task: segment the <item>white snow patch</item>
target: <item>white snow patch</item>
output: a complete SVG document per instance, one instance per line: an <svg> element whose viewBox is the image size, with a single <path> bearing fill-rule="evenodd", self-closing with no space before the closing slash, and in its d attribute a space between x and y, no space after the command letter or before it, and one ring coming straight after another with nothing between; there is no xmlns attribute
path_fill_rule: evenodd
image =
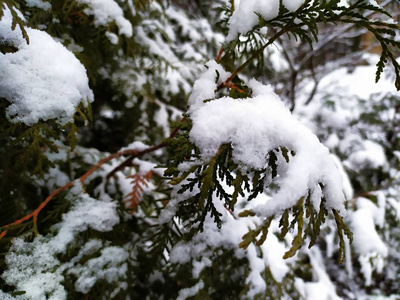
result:
<svg viewBox="0 0 400 300"><path fill-rule="evenodd" d="M319 142L316 136L296 119L292 115L279 98L272 90L271 86L265 86L255 80L250 80L248 85L253 91L253 98L235 99L225 97L202 104L204 97L213 98L215 86L214 80L210 79L214 70L210 68L195 84L195 90L190 99L190 109L193 125L190 135L190 140L199 147L203 159L208 160L215 155L221 145L229 143L233 146L233 159L244 168L264 169L267 165L267 156L270 150L283 146L297 153L290 160L285 171L275 180L280 188L272 197L274 201L269 201L264 205L260 206L255 210L266 217L276 214L292 206L309 190L318 189L318 183L323 183L328 206L344 213L345 209L343 205L344 197L342 189L343 180L337 167L329 155L328 149Z"/></svg>
<svg viewBox="0 0 400 300"><path fill-rule="evenodd" d="M122 8L115 1L111 0L77 0L78 3L85 4L88 6L84 11L87 15L93 15L95 25L100 26L98 25L105 26L109 23L114 21L119 29L119 34L125 35L127 38L132 37L133 31L132 25L124 16Z"/></svg>
<svg viewBox="0 0 400 300"><path fill-rule="evenodd" d="M36 124L40 119L44 120L55 119L62 125L73 121L73 116L79 103L93 102L93 94L88 85L88 80L85 69L76 57L61 44L55 41L45 32L25 27L30 41L29 46L22 36L21 30L17 27L14 31L11 30L12 18L10 11L6 7L3 17L0 21L0 40L15 46L20 50L14 53L0 54L0 96L10 101L11 105L7 107L7 116L13 122L22 122L28 125Z"/></svg>
<svg viewBox="0 0 400 300"><path fill-rule="evenodd" d="M51 3L42 1L43 0L26 0L26 3L28 7L36 7L42 9L46 11L48 11L52 8Z"/></svg>
<svg viewBox="0 0 400 300"><path fill-rule="evenodd" d="M14 239L13 244L5 259L8 268L1 276L7 284L15 286L16 290L26 292L22 299L38 300L47 299L58 300L67 299L67 295L62 283L64 280L63 273L64 267L58 259L57 255L65 253L69 244L74 241L76 235L90 228L96 230L104 232L112 230L113 226L119 222L119 218L116 212L116 203L98 201L83 193L78 180L76 185L71 189L71 193L78 198L69 212L63 215L63 221L52 228L58 232L53 236L38 236L31 242L26 242L21 238Z"/></svg>
<svg viewBox="0 0 400 300"><path fill-rule="evenodd" d="M270 20L278 16L279 12L279 0L241 0L232 15L229 22L229 33L227 37L227 42L235 39L238 34L245 34L258 24L258 14L266 21ZM288 10L293 12L299 8L304 2L304 0L283 0L283 4Z"/></svg>

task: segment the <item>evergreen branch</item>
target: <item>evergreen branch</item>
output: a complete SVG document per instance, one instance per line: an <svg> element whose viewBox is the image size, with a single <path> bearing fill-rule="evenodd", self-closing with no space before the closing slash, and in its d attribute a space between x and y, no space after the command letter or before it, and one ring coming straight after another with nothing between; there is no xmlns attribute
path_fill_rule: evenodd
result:
<svg viewBox="0 0 400 300"><path fill-rule="evenodd" d="M140 202L142 195L144 191L144 187L148 187L148 185L152 177L153 173L151 170L145 174L136 173L136 174L126 177L128 178L132 178L131 185L132 183L132 191L126 195L126 199L124 201L132 211L135 211Z"/></svg>
<svg viewBox="0 0 400 300"><path fill-rule="evenodd" d="M23 37L28 45L29 45L30 41L29 42L29 37L25 29L25 25L23 19L21 19L17 12L15 10L12 3L9 3L9 1L5 1L5 3L3 4L7 5L11 13L12 17L12 30L15 30L17 25L18 25L21 31ZM2 11L2 15L1 13L0 18L1 19L5 6L1 7L0 6L0 10Z"/></svg>
<svg viewBox="0 0 400 300"><path fill-rule="evenodd" d="M57 189L50 194L45 200L45 201L40 204L38 208L37 208L31 213L17 220L10 224L6 225L5 225L1 228L6 230L1 233L0 235L0 239L1 239L6 235L7 231L7 228L11 228L12 227L20 224L31 219L33 219L34 225L35 227L37 223L37 217L38 215L45 206L57 195L61 192L65 190L66 190L74 185L74 181L72 181Z"/></svg>
<svg viewBox="0 0 400 300"><path fill-rule="evenodd" d="M140 151L133 149L127 149L113 154L102 159L83 175L80 177L78 179L82 186L84 186L84 182L89 176L103 165L112 160L120 157L129 155L131 160L133 159L155 151L166 146L165 142L160 144L150 147L144 150ZM69 182L63 186L54 191L31 213L13 222L13 223L2 226L1 229L6 229L0 235L0 239L4 237L7 233L7 229L12 227L20 224L28 220L33 219L35 230L37 225L37 218L39 214L46 206L51 200L61 192L68 189L76 184L79 181L74 180ZM180 128L177 128L171 135L176 135Z"/></svg>
<svg viewBox="0 0 400 300"><path fill-rule="evenodd" d="M238 67L228 79L217 87L217 92L225 87L232 87L227 84L231 81L256 58L263 54L263 51L277 39L285 33L291 34L295 37L307 42L313 48L313 43L310 37L310 33L317 42L318 40L318 23L334 23L338 22L362 27L373 33L382 46L383 50L380 62L379 61L376 77L378 82L386 62L386 58L390 58L395 69L396 75L396 88L400 90L400 66L394 58L393 53L386 47L391 44L393 47L400 48L399 42L384 37L385 34L395 37L395 30L400 28L397 24L393 24L377 20L370 20L366 17L373 13L379 13L391 17L390 14L381 8L364 2L364 0L359 0L346 8L339 5L339 1L331 1L315 4L310 1L306 1L303 6L293 13L284 9L280 9L279 15L272 20L264 21L260 15L256 13L261 20L258 26L279 27L281 30L267 41L268 42L255 51L250 58L245 61L242 65ZM364 15L354 10L366 11L368 12ZM308 26L309 33L301 27ZM302 21L297 24L293 21L297 19Z"/></svg>
<svg viewBox="0 0 400 300"><path fill-rule="evenodd" d="M134 158L136 158L139 152L137 150L137 154L134 150L129 150L133 152L130 155L129 151L127 149L128 153L127 154L123 154L123 156L129 155L131 156L122 163L116 167L110 172L108 174L106 178L107 181L119 171L123 170L126 167L132 166L132 162ZM163 148L167 146L167 145L164 140L163 142L155 146L154 146L142 151L147 151L139 156L141 156L147 153L153 152L161 148ZM174 138L177 135L181 128L181 124L171 133L168 139ZM182 118L181 122L185 122L185 118Z"/></svg>
<svg viewBox="0 0 400 300"><path fill-rule="evenodd" d="M292 27L287 27L289 28L284 28L271 38L270 38L266 44L265 44L260 48L247 60L240 66L236 69L234 73L230 76L224 82L217 86L217 92L225 87L229 87L229 83L240 73L241 73L243 69L247 67L252 61L262 54L265 49L281 36L286 33L293 29ZM298 25L293 26L298 28Z"/></svg>

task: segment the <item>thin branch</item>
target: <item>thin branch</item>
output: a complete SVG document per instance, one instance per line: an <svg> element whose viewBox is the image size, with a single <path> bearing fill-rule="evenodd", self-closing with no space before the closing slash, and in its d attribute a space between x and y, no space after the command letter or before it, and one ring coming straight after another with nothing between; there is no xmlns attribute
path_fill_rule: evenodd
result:
<svg viewBox="0 0 400 300"><path fill-rule="evenodd" d="M132 163L133 159L148 153L153 152L157 150L166 146L166 144L162 143L159 144L144 150L139 154L141 155L137 155L134 153L129 154L132 155L122 163L116 167L110 172L108 174L106 178L107 181L119 171L123 170L123 169L132 165ZM179 126L170 134L169 138L173 138L177 135L180 130L181 127ZM182 118L181 122L185 121L185 118Z"/></svg>
<svg viewBox="0 0 400 300"><path fill-rule="evenodd" d="M218 64L222 56L223 52L223 45L220 49L216 59L215 59Z"/></svg>
<svg viewBox="0 0 400 300"><path fill-rule="evenodd" d="M302 26L302 24L297 24L296 26L292 27L285 28L269 39L268 42L259 49L246 61L240 66L239 66L233 74L226 79L227 80L219 85L218 84L217 91L218 91L228 86L228 83L234 79L240 72L250 64L252 60L253 60L263 53L264 50L270 45L276 41L279 37L293 29L295 27Z"/></svg>
<svg viewBox="0 0 400 300"><path fill-rule="evenodd" d="M109 174L113 174L128 165L127 162L131 162L135 158L140 157L148 153L153 152L161 148L166 147L166 143L161 143L140 151L133 149L127 149L113 154L102 159L88 171L85 174L78 178L80 183L84 186L84 182L89 176L103 165L108 162L116 158L123 156L130 156L129 159L122 163ZM35 231L37 231L37 218L39 214L48 203L56 196L63 191L68 189L73 186L74 186L77 181L72 181L54 191L31 213L17 220L12 223L2 226L1 229L6 229L0 235L0 240L7 234L7 228L18 225L33 218L33 220ZM180 126L171 133L170 138L174 138L180 129Z"/></svg>

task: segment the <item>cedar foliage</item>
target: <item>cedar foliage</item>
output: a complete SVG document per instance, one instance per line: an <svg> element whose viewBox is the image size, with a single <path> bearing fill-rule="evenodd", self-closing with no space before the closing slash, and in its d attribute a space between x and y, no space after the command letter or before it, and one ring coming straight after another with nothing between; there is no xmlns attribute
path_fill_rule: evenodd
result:
<svg viewBox="0 0 400 300"><path fill-rule="evenodd" d="M186 4L179 1L120 1L124 16L143 35L129 38L119 33L115 21L99 26L86 10L88 6L78 1L50 1L52 9L48 11L28 6L25 1L2 0L0 4L0 20L7 5L13 16L13 28L20 27L27 44L29 39L24 27L40 28L72 50L86 69L95 98L92 108L78 107L73 123L60 127L55 121L41 121L31 126L13 122L6 118L7 99L0 99L1 182L0 213L1 246L0 269L7 269L5 254L16 249L12 245L13 238L22 237L26 243L57 234L57 225L81 197L69 189L82 183L86 194L96 199L107 199L116 205L120 223L107 233L92 228L76 233L74 242L57 258L63 263L74 262L74 270L80 266L85 270L85 263L102 255L104 249L114 246L127 251L130 257L116 267L126 271L115 280L99 277L89 290L76 290L80 274L66 269L62 271L63 285L70 299L86 297L97 299L140 299L144 297L174 299L186 288L198 286L196 293L190 296L196 299L229 299L248 296L250 284L246 279L251 271L247 257L236 255L235 247L246 249L251 245L259 248L271 234L271 221L279 220L280 233L275 236L289 247L283 258L295 257L307 240L309 247L324 245L319 239L322 230L334 230L338 244L335 255L340 263L344 260L345 238L351 241L352 233L337 211L328 211L323 194L318 211L311 202L312 191L306 191L293 207L266 219L245 234L241 243L230 248L205 246L212 263L202 269L197 277L193 275L193 263L202 259L200 255L185 263L171 263L168 258L172 248L181 243L191 244L198 233L203 231L206 217L213 217L216 230L222 226L221 212L214 205L213 198L218 197L227 211L234 212L239 199L253 200L267 189L277 188L274 180L279 177L279 163L288 164L296 152L284 145L269 152L265 169L244 171L232 158L232 145L225 143L209 161L202 160L199 151L189 138L191 123L190 114L178 115L186 110L186 100L201 64L217 56L219 45L215 36L202 39L191 35L183 21L166 11L170 6L213 24L213 30L226 36L228 19L234 9L233 3L215 2L211 12L201 3ZM243 39L239 37L222 47L219 63L234 75L217 88L219 92L234 98L251 98L251 91L239 74L256 75L263 71L268 48L282 39L289 38L312 47L318 41L320 25L328 24L349 24L366 29L374 34L382 49L376 72L376 81L380 80L384 68L390 62L394 71L396 88L400 90L400 65L395 58L400 44L395 38L399 25L364 17L366 12L389 16L388 12L363 0L353 1L348 8L339 7L339 1L307 1L296 12L290 12L281 4L279 15L270 21L259 16L259 24ZM275 279L268 265L261 274L267 285L266 292L253 296L260 299L285 297L298 298L301 294L295 287L295 276L309 281L309 266L300 260L280 283ZM170 75L177 70L173 63L140 40L144 35L148 40L166 45L179 60L188 67L175 89L165 87L171 85ZM177 204L174 217L164 223L156 221L173 199L175 193L182 195L191 194ZM17 290L2 278L0 282L0 290L22 300L26 291ZM384 180L365 186L367 180L361 176L353 178L360 191L369 191ZM386 126L374 109L371 114L363 114L363 122ZM154 174L152 170L142 170L141 159L165 168L164 174ZM171 125L171 135L167 134L158 119L161 108L167 111L166 119ZM53 179L61 174L71 183L47 201L49 196L61 186ZM134 140L150 145L144 150L120 150ZM80 251L90 241L99 241L100 247L85 253ZM4 54L19 51L0 40L0 52ZM193 58L182 47L187 43L202 56ZM258 212L248 209L238 215L242 218L255 216ZM208 30L188 17L197 33ZM396 138L387 138L392 144L385 149L388 153L399 144ZM183 171L178 167L185 162L192 163L190 169ZM264 37L258 30L265 26L272 29ZM107 37L110 32L119 39L116 45ZM164 30L173 25L175 37ZM15 221L31 214L31 218L21 222ZM131 83L145 79L141 87ZM130 182L130 191L126 191L125 182ZM325 183L317 182L323 192ZM25 21L18 15L17 10L25 16ZM55 159L52 153L61 153ZM31 250L21 253L29 256ZM163 154L156 153L162 148Z"/></svg>

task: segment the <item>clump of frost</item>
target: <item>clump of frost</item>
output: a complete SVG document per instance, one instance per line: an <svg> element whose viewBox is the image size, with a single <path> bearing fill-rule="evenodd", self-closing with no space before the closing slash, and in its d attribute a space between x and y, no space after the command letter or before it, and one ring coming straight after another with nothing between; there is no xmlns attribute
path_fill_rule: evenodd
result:
<svg viewBox="0 0 400 300"><path fill-rule="evenodd" d="M276 281L281 282L290 270L289 264L291 260L285 260L282 258L286 250L285 246L274 234L270 234L265 242L257 248L253 243L245 250L238 248L238 244L242 241L242 236L248 232L249 228L254 228L262 223L262 218L256 216L251 218L241 218L237 217L236 213L240 213L241 209L235 212L235 218L228 212L219 198L214 196L213 199L213 204L221 216L222 223L220 228L217 229L213 218L208 214L205 219L203 231L197 233L191 240L186 242L182 241L177 243L172 249L170 253L170 262L180 264L191 262L193 266L193 274L194 278L200 278L200 274L204 269L213 267L214 256L216 252L215 249L221 248L230 249L235 252L234 256L238 258L247 258L249 271L246 279L249 289L246 296L252 299L255 295L264 293L267 288L266 283L262 275L267 267L270 269L272 275ZM179 299L186 299L202 288L201 280L197 284L190 288L185 289L179 294ZM198 192L197 186L192 192L185 192L179 199L179 196L170 202L167 207L176 205L180 200L191 196ZM243 197L238 200L238 207L246 207L242 209L247 209L252 203L248 201ZM272 232L279 232L279 226L277 221L273 221L269 230ZM267 195L260 195L256 201L267 201ZM165 215L159 221L166 222L169 217ZM262 256L258 255L260 250L263 254Z"/></svg>
<svg viewBox="0 0 400 300"><path fill-rule="evenodd" d="M124 17L122 8L113 0L77 0L77 2L82 4L86 4L88 7L84 10L85 14L94 16L94 21L95 25L100 26L107 26L111 22L115 22L119 29L119 34L125 35L127 37L132 37L133 31L132 24ZM111 42L115 41L114 37Z"/></svg>
<svg viewBox="0 0 400 300"><path fill-rule="evenodd" d="M105 280L110 283L122 281L127 278L127 260L130 254L123 248L115 246L102 248L100 257L91 258L84 263L85 264L75 266L69 269L67 273L75 275L78 278L75 283L75 290L84 294L88 293L98 280Z"/></svg>
<svg viewBox="0 0 400 300"><path fill-rule="evenodd" d="M322 255L319 249L315 247L309 250L310 264L312 267L314 277L316 277L316 281L306 282L300 278L295 278L295 286L298 291L304 299L311 300L340 300L341 298L337 295L335 286L329 277L325 269L324 259L323 261Z"/></svg>
<svg viewBox="0 0 400 300"><path fill-rule="evenodd" d="M245 168L262 169L267 167L267 157L269 152L282 146L294 151L295 155L290 160L286 168L275 181L280 188L272 197L273 199L255 210L266 217L271 216L293 206L308 190L321 194L319 183L324 184L324 193L328 206L344 213L343 179L338 169L329 154L329 150L319 142L318 138L295 118L291 114L280 99L273 91L271 86L265 86L253 79L247 84L253 91L253 98L237 99L225 97L205 103L201 101L202 97L209 99L213 98L215 87L215 71L210 67L195 84L193 93L189 100L191 116L193 125L190 135L191 141L199 147L203 159L208 160L215 155L221 145L229 143L233 146L233 158L237 163ZM314 206L318 209L320 199L315 199Z"/></svg>
<svg viewBox="0 0 400 300"><path fill-rule="evenodd" d="M72 189L71 193L74 200L71 210L67 213L63 215L63 220L53 228L57 233L53 235L43 236L38 236L31 242L26 242L21 238L14 239L13 243L5 259L8 268L1 276L8 285L15 286L16 290L26 292L25 294L18 296L18 299L27 299L32 300L51 299L56 300L67 299L67 295L62 283L64 280L63 272L68 265L62 264L57 256L66 253L68 245L73 242L78 234L87 230L91 229L103 232L110 231L119 222L119 218L116 212L116 204L109 202L100 202L83 193L77 181L77 186ZM122 252L110 247L102 250L111 252L103 252L103 254L118 253L117 258L115 255L110 257L116 259L118 265ZM103 270L103 273L98 273L100 278L118 276L116 272ZM87 271L94 270L94 265ZM114 264L109 262L112 269Z"/></svg>
<svg viewBox="0 0 400 300"><path fill-rule="evenodd" d="M378 194L378 206L373 203L369 200L361 197L357 199L357 205L358 209L350 214L349 215L351 222L351 228L354 234L353 246L355 251L359 256L358 259L360 263L362 272L364 276L366 286L371 285L372 281L372 273L375 271L381 273L385 264L385 258L389 255L389 250L376 231L376 225L383 226L385 202L384 194Z"/></svg>
<svg viewBox="0 0 400 300"><path fill-rule="evenodd" d="M181 300L186 299L190 297L196 296L196 295L200 289L204 288L204 283L201 279L197 284L192 287L188 288L185 288L179 291L179 296L178 294L177 300Z"/></svg>
<svg viewBox="0 0 400 300"><path fill-rule="evenodd" d="M46 11L48 11L52 8L51 3L42 1L43 0L26 0L26 2L27 6L32 7L36 7L42 9Z"/></svg>
<svg viewBox="0 0 400 300"><path fill-rule="evenodd" d="M10 295L5 293L1 290L0 291L0 299L5 300L14 300L17 298L15 298Z"/></svg>
<svg viewBox="0 0 400 300"><path fill-rule="evenodd" d="M56 119L61 125L73 121L73 116L76 112L76 107L82 102L93 102L93 93L89 87L86 70L76 57L61 44L57 42L45 32L25 27L30 43L26 43L19 28L11 30L12 20L11 11L7 7L4 11L4 15L0 21L0 41L18 48L15 53L0 53L0 97L4 98L12 103L7 108L7 117L13 122L22 122L28 125L32 125L40 120Z"/></svg>
<svg viewBox="0 0 400 300"><path fill-rule="evenodd" d="M205 66L206 70L205 70L200 78L195 81L192 92L188 101L191 111L203 105L205 100L213 99L217 88L218 84L222 83L228 78L230 74L223 69L221 65L218 64L213 60L206 63ZM215 80L218 75L218 81Z"/></svg>
<svg viewBox="0 0 400 300"><path fill-rule="evenodd" d="M381 167L385 165L387 161L384 149L382 146L374 142L365 139L361 145L361 149L352 152L346 161L346 165L351 169L358 170L364 167L368 167L375 168Z"/></svg>
<svg viewBox="0 0 400 300"><path fill-rule="evenodd" d="M258 14L265 20L270 20L278 16L279 12L280 0L241 0L238 7L236 8L231 17L229 23L229 33L227 39L228 41L232 40L236 38L237 34L243 34L249 31L258 24ZM294 11L298 9L304 2L304 0L283 0L282 4L290 11Z"/></svg>

